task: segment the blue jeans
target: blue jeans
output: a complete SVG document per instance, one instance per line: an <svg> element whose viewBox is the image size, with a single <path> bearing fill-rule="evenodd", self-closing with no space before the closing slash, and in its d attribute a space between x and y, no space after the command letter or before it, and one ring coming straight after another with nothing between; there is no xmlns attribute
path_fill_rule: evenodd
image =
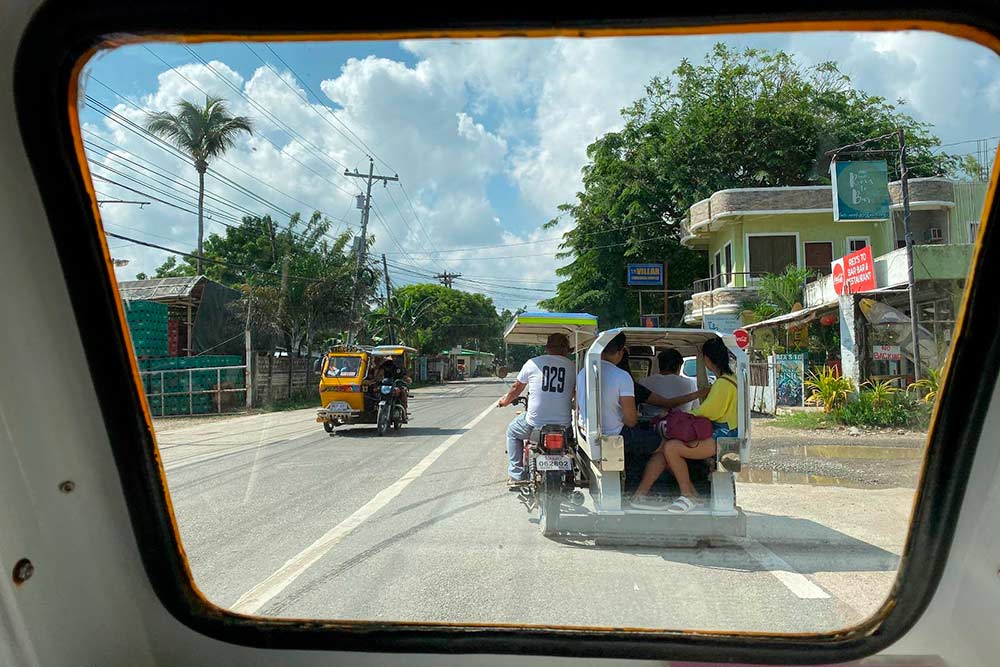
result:
<svg viewBox="0 0 1000 667"><path fill-rule="evenodd" d="M512 479L522 481L526 479L527 473L523 464L524 441L529 437L533 428L528 424L523 414L514 418L507 427L507 432L508 475Z"/></svg>

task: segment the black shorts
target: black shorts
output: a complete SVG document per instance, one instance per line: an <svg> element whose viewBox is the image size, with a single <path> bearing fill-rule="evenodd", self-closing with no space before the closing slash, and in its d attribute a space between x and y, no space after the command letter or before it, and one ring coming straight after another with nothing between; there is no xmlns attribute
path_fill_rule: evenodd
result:
<svg viewBox="0 0 1000 667"><path fill-rule="evenodd" d="M651 453L657 449L662 442L662 438L655 432L651 430L637 427L626 427L622 428L621 435L623 436L626 452L646 452Z"/></svg>

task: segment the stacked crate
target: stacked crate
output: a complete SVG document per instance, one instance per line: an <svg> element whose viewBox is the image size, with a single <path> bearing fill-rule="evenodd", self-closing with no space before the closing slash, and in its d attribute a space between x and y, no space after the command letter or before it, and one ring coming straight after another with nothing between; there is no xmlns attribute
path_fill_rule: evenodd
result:
<svg viewBox="0 0 1000 667"><path fill-rule="evenodd" d="M127 323L131 336L135 353L138 358L159 357L166 356L168 352L168 332L167 305L149 301L125 301L124 306Z"/></svg>
<svg viewBox="0 0 1000 667"><path fill-rule="evenodd" d="M234 355L204 355L195 357L168 357L156 359L140 359L140 371L163 371L144 376L147 394L155 394L162 390L162 402L158 396L150 396L150 408L154 416L188 414L189 410L196 415L218 411L217 396L221 396L223 401L230 400L241 404L246 399L243 392L207 393L192 393L189 398L188 392L210 392L218 386L245 389L245 375L242 357ZM218 367L222 370L199 370Z"/></svg>
<svg viewBox="0 0 1000 667"><path fill-rule="evenodd" d="M181 321L177 319L169 319L167 331L168 355L172 357L181 356L180 332Z"/></svg>

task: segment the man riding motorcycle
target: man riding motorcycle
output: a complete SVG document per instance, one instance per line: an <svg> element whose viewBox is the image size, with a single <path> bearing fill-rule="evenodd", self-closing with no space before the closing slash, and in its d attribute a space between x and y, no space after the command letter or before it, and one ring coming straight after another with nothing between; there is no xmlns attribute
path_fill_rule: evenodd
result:
<svg viewBox="0 0 1000 667"><path fill-rule="evenodd" d="M569 359L570 345L567 336L557 333L549 335L545 347L545 354L534 358L525 363L510 390L498 401L498 408L510 405L527 387L529 395L527 410L513 419L507 428L508 486L513 489L529 482L523 462L524 441L531 436L532 429L548 425L569 426L572 422L571 401L575 392L576 375L574 363Z"/></svg>
<svg viewBox="0 0 1000 667"><path fill-rule="evenodd" d="M408 386L411 380L406 374L406 370L395 362L393 356L388 356L379 368L383 380L389 380L395 383L398 381L403 383L404 387L400 395L400 402L402 403L404 415L404 423L408 422Z"/></svg>

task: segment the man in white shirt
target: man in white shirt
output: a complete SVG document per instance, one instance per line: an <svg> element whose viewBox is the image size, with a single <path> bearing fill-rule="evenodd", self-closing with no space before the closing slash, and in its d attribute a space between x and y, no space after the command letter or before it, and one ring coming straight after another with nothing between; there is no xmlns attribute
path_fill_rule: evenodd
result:
<svg viewBox="0 0 1000 667"><path fill-rule="evenodd" d="M669 399L697 392L698 388L696 380L681 375L680 371L684 362L682 355L675 349L669 348L660 352L657 357L659 373L640 380L640 384L656 394ZM690 412L699 406L699 401L696 399L675 407L686 412ZM655 416L665 410L648 404L644 407L650 410L650 416Z"/></svg>
<svg viewBox="0 0 1000 667"><path fill-rule="evenodd" d="M528 481L523 463L524 440L530 436L532 429L547 425L570 425L572 421L571 401L574 395L576 381L574 364L568 357L570 350L568 338L562 334L551 334L546 341L545 354L534 358L525 363L508 393L498 401L498 407L510 405L527 387L528 391L528 405L525 413L518 415L507 428L508 486L515 487Z"/></svg>
<svg viewBox="0 0 1000 667"><path fill-rule="evenodd" d="M602 353L600 376L601 406L601 429L603 435L622 435L626 448L643 445L654 448L659 446L661 439L653 431L637 428L638 418L635 396L634 381L631 375L617 366L625 353L626 339L624 333L620 333L609 342ZM577 378L577 402L582 418L586 420L586 390L585 369L581 370Z"/></svg>

